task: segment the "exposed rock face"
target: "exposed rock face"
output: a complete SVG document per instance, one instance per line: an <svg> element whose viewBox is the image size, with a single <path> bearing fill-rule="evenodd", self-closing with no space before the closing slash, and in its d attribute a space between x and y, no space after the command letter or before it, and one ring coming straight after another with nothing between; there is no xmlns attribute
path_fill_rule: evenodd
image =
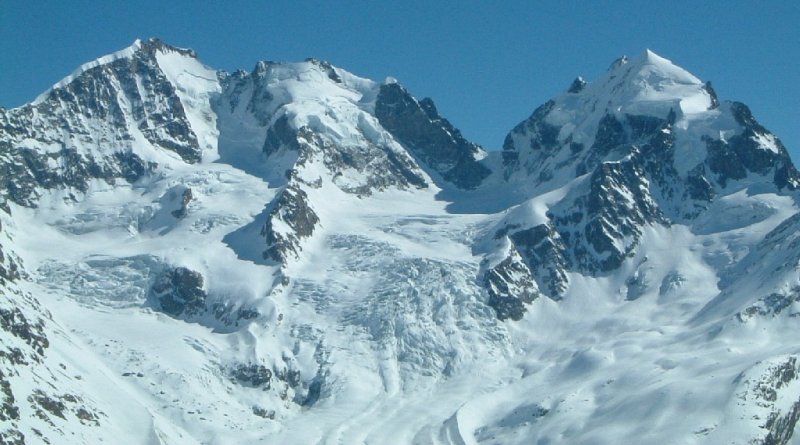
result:
<svg viewBox="0 0 800 445"><path fill-rule="evenodd" d="M791 317L799 317L800 313L792 309L792 305L800 300L800 287L795 287L787 292L781 293L773 293L761 298L756 302L737 314L737 318L741 321L745 322L754 317L775 317L785 312Z"/></svg>
<svg viewBox="0 0 800 445"><path fill-rule="evenodd" d="M193 198L193 194L191 188L187 188L181 193L180 202L179 201L180 207L177 209L172 211L171 213L175 218L182 219L187 215L188 211L188 206Z"/></svg>
<svg viewBox="0 0 800 445"><path fill-rule="evenodd" d="M90 179L102 179L112 184L117 178L133 183L154 170L157 163L145 160L132 149L137 141L143 139L153 147L174 153L187 163L199 162L202 150L175 87L158 64L158 54L174 53L194 59L194 52L173 48L155 39L145 42L137 42L133 47L111 56L108 63L89 64L32 103L16 109L0 111L0 192L9 199L21 205L34 206L38 195L35 188L70 188L80 192L86 192Z"/></svg>
<svg viewBox="0 0 800 445"><path fill-rule="evenodd" d="M281 263L291 257L295 257L299 254L301 240L310 237L313 233L316 225L319 221L319 217L309 205L307 195L299 186L291 185L282 191L274 203L268 219L261 231L262 236L266 238L267 247L263 254L264 258L268 258Z"/></svg>
<svg viewBox="0 0 800 445"><path fill-rule="evenodd" d="M531 228L517 231L510 233L509 237L525 262L531 270L540 290L551 299L558 300L566 288L568 279L565 273L566 267L565 247L562 239L552 226L545 224Z"/></svg>
<svg viewBox="0 0 800 445"><path fill-rule="evenodd" d="M719 107L720 103L716 92L712 86L711 81L707 81L704 86L704 88L709 95L711 100L710 109L715 109Z"/></svg>
<svg viewBox="0 0 800 445"><path fill-rule="evenodd" d="M580 76L575 79L574 80L570 86L567 92L569 93L576 94L582 91L586 85L588 83Z"/></svg>
<svg viewBox="0 0 800 445"><path fill-rule="evenodd" d="M645 227L650 224L670 224L653 195L664 196L671 191L660 188L658 184L670 184L664 177L664 166L655 159L647 159L648 154L660 153L645 146L641 150L631 146L632 153L625 159L618 161L607 161L596 164L581 186L576 187L559 202L553 205L548 213L549 223L527 228L511 225L499 231L498 235L508 235L528 267L532 271L540 290L551 298L559 299L568 286L567 272L574 271L594 275L607 273L616 269L633 254ZM604 134L598 136L599 140L614 140L613 144L626 143L626 139L620 139L618 125L607 123L600 129ZM595 149L609 152L614 149L604 145ZM586 157L585 162L591 165L598 161ZM654 177L655 185L647 179Z"/></svg>
<svg viewBox="0 0 800 445"><path fill-rule="evenodd" d="M272 391L277 392L281 400L294 403L301 406L311 406L320 396L322 381L318 374L310 381L303 381L301 374L298 370L286 365L270 368L259 362L238 363L229 369L231 380L239 385L263 391ZM253 412L256 416L275 419L275 411L259 406L253 406Z"/></svg>
<svg viewBox="0 0 800 445"><path fill-rule="evenodd" d="M268 127L265 141L262 149L265 155L269 156L279 152L282 148L286 147L291 150L300 153L300 145L297 139L297 131L292 128L289 123L289 115L283 115L276 120L272 125Z"/></svg>
<svg viewBox="0 0 800 445"><path fill-rule="evenodd" d="M0 125L3 132L13 136L14 140L33 139L42 144L67 148L90 145L102 147L110 154L131 144L132 139L140 135L153 145L175 153L187 162L198 162L201 155L197 137L192 129L174 85L170 82L158 64L156 55L160 52L175 52L187 57L195 57L193 52L172 47L154 39L144 42L139 42L122 54L111 56L114 60L107 63L85 67L66 83L60 84L31 104L6 112Z"/></svg>
<svg viewBox="0 0 800 445"><path fill-rule="evenodd" d="M232 370L232 377L239 383L255 387L261 387L266 390L269 389L273 374L272 370L261 364L253 363L247 364L240 364Z"/></svg>
<svg viewBox="0 0 800 445"><path fill-rule="evenodd" d="M4 286L20 279L21 278L20 271L19 261L15 254L4 249L0 243L0 286ZM3 228L0 223L0 233L3 233ZM6 203L2 201L2 207L7 207Z"/></svg>
<svg viewBox="0 0 800 445"><path fill-rule="evenodd" d="M16 307L11 309L0 309L0 328L23 341L29 347L39 356L43 356L47 347L49 346L49 342L44 332L44 321L40 319L33 323L27 319L23 313ZM13 352L5 356L13 357L18 355Z"/></svg>
<svg viewBox="0 0 800 445"><path fill-rule="evenodd" d="M12 378L22 373L31 372L30 368L40 366L50 344L45 331L44 311L34 298L18 289L17 282L20 278L18 260L13 252L3 249L0 244L0 293L3 297L0 301L0 334L4 340L0 344L0 422L3 422L3 427L0 431L0 440L10 443L25 443L23 434L19 431L17 423L20 419L20 401L26 396L18 394L25 388L12 386ZM9 235L0 227L0 237L7 241ZM34 319L33 314L39 314Z"/></svg>
<svg viewBox="0 0 800 445"><path fill-rule="evenodd" d="M174 317L189 318L203 314L207 309L206 303L207 295L203 288L204 281L202 275L184 267L167 268L156 278L151 290L152 297L162 311Z"/></svg>
<svg viewBox="0 0 800 445"><path fill-rule="evenodd" d="M130 151L114 152L110 157L98 160L91 154L80 155L75 149L64 148L52 153L43 153L27 148L16 147L4 140L0 140L0 156L2 160L0 167L0 192L3 197L15 203L28 207L35 207L40 194L38 187L49 189L68 188L81 192L87 191L91 179L102 179L112 184L118 179L134 182L153 170L154 165L146 162ZM51 168L54 163L57 168Z"/></svg>
<svg viewBox="0 0 800 445"><path fill-rule="evenodd" d="M90 427L100 427L100 414L93 405L71 392L66 392L74 381L67 373L76 371L62 364L57 371L47 356L52 354L50 336L52 332L50 314L34 296L20 288L20 280L28 278L17 255L12 251L3 248L11 239L5 227L0 227L0 315L0 407L0 443L17 445L39 441L53 444L60 436L62 428L74 422ZM30 427L30 413L50 428L40 430ZM1 208L8 208L4 201Z"/></svg>
<svg viewBox="0 0 800 445"><path fill-rule="evenodd" d="M351 76L344 80L330 64L315 60L310 60L299 64L282 64L270 62L259 62L252 73L238 72L223 78L224 100L219 106L221 112L251 117L259 132L252 138L263 138L262 150L267 159L277 162L290 158L295 160L289 167L293 178L311 184L319 185L320 173L345 192L364 196L389 188L426 188L427 184L420 169L406 151L389 136L376 117L365 111L359 101L353 101L352 96L374 94L371 87L364 91L364 80ZM334 92L328 109L319 109L320 103L313 98L314 92L305 91L296 84L296 76L306 76L311 86L323 84ZM302 171L307 167L320 164L325 168L314 177L306 177ZM339 121L345 116L353 122Z"/></svg>
<svg viewBox="0 0 800 445"><path fill-rule="evenodd" d="M302 181L304 175L300 174L304 166L320 162L330 175L332 182L343 191L361 196L367 196L376 192L392 188L406 189L411 188L427 188L428 185L419 168L405 152L398 150L396 146L375 144L366 140L364 144L343 146L333 141L327 140L312 128L305 126L297 130L298 161L293 170L292 177ZM319 176L312 182L304 180L312 186L319 186ZM361 180L353 181L353 176L361 177Z"/></svg>
<svg viewBox="0 0 800 445"><path fill-rule="evenodd" d="M738 388L735 406L731 409L739 414L739 421L757 425L756 430L761 432L745 439L749 443L764 445L785 445L791 442L797 422L800 418L800 401L797 397L797 390L800 383L800 365L796 356L795 355L776 357L758 364L738 377L736 383Z"/></svg>
<svg viewBox="0 0 800 445"><path fill-rule="evenodd" d="M418 101L409 94L403 87L396 83L386 83L381 86L375 106L375 114L383 127L408 148L419 159L442 176L446 180L462 188L475 189L491 172L488 168L478 162L476 158L483 151L478 145L468 142L448 121L439 115L432 100L428 98Z"/></svg>
<svg viewBox="0 0 800 445"><path fill-rule="evenodd" d="M720 103L712 87L650 52L637 59L623 58L614 63L605 77L590 85L577 78L568 92L545 103L509 133L503 147L504 176L510 185L531 190L533 196L575 183L564 197L547 205L546 224L532 224L504 221L497 232L510 238L543 294L557 298L567 289L567 272L574 272L594 276L609 274L634 255L646 226L690 223L708 210L716 198L730 194L756 181L780 193L788 193L797 188L800 178L781 142L755 120L747 107L739 103ZM653 89L661 92L656 96L649 96Z"/></svg>
<svg viewBox="0 0 800 445"><path fill-rule="evenodd" d="M559 128L549 123L545 119L556 103L551 100L537 108L529 118L516 126L505 138L502 155L506 178L518 170L522 169L539 181L547 177L546 169L541 169L543 176L538 180L533 172L540 167L538 159L520 161L520 153L529 150L534 153L541 153L538 157L552 156L557 147ZM576 146L575 150L579 151L583 149ZM517 146L524 143L524 146Z"/></svg>
<svg viewBox="0 0 800 445"><path fill-rule="evenodd" d="M800 176L792 163L786 150L781 141L757 122L746 105L738 102L729 103L731 113L741 128L741 132L725 140L705 139L709 153L707 164L709 170L715 174L715 179L722 187L726 187L729 181L744 179L748 174L771 177L773 183L780 189L794 190L800 186Z"/></svg>
<svg viewBox="0 0 800 445"><path fill-rule="evenodd" d="M539 291L529 269L516 250L512 248L510 254L497 265L489 269L484 273L483 284L487 290L489 297L488 303L495 311L500 320L510 319L515 320L520 320L526 311L525 303L530 303L539 297Z"/></svg>
<svg viewBox="0 0 800 445"><path fill-rule="evenodd" d="M569 263L572 269L592 274L607 272L617 268L634 250L645 226L652 223L663 223L667 222L650 193L647 175L637 162L631 161L607 162L595 169L588 181L588 190L573 199L568 198L553 209L554 222L568 253Z"/></svg>

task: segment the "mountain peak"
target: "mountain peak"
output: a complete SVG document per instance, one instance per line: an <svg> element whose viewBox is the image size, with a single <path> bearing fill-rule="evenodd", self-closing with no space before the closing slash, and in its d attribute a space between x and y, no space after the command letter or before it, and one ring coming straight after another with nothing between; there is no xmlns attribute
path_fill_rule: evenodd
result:
<svg viewBox="0 0 800 445"><path fill-rule="evenodd" d="M125 48L103 56L83 64L73 72L56 83L50 88L36 98L32 103L34 105L41 103L55 90L64 87L89 70L102 66L110 64L122 59L132 59L138 55L148 58L155 57L157 52L164 53L176 53L194 59L198 59L194 50L175 47L167 44L158 38L153 37L146 40L138 38L130 45Z"/></svg>
<svg viewBox="0 0 800 445"><path fill-rule="evenodd" d="M671 109L685 113L697 113L706 111L712 107L711 99L701 80L684 69L649 49L630 59L624 55L613 62L608 72L601 78L582 89L580 93L594 98L602 108L611 111L655 116L663 118L668 115Z"/></svg>
<svg viewBox="0 0 800 445"><path fill-rule="evenodd" d="M655 62L664 61L671 63L665 58L664 58L648 48L644 49L646 50L637 58L642 58L651 62Z"/></svg>
<svg viewBox="0 0 800 445"><path fill-rule="evenodd" d="M747 178L748 172L762 177L764 182L781 189L797 187L797 174L784 149L769 132L757 123L745 106L736 103L722 107L713 88L674 63L649 49L634 58L621 57L614 62L610 71L598 80L585 85L577 79L567 92L547 102L513 130L504 143L504 162L509 176L520 170L525 182L533 174L541 184L551 188L591 171L603 162L616 162L643 150L674 157L674 173L684 178L691 174L699 185L693 196L704 197L714 191L711 185L723 190L729 183ZM692 213L692 209L676 215L676 219ZM683 141L696 139L691 145ZM568 173L556 174L558 170Z"/></svg>
<svg viewBox="0 0 800 445"><path fill-rule="evenodd" d="M661 67L668 70L671 67L681 69L683 68L678 67L670 60L660 55L648 48L634 57L627 59L631 67L642 68L640 67L651 66Z"/></svg>
<svg viewBox="0 0 800 445"><path fill-rule="evenodd" d="M637 79L648 84L656 84L666 80L681 84L693 84L698 85L703 83L698 78L686 70L676 65L670 60L659 55L647 48L644 52L634 58L630 59L624 56L616 61L612 66L611 75L616 76L622 75L630 79Z"/></svg>
<svg viewBox="0 0 800 445"><path fill-rule="evenodd" d="M136 48L136 50L142 50L153 54L155 51L168 52L174 52L193 58L197 58L196 52L192 49L176 47L166 43L157 37L152 37L145 41L137 38L129 48Z"/></svg>

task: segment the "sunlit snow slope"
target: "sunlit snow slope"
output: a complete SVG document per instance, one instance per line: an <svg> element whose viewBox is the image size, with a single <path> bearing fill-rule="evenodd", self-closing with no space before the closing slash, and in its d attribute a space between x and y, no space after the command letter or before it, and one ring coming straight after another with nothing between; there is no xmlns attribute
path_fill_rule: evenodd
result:
<svg viewBox="0 0 800 445"><path fill-rule="evenodd" d="M794 338L800 312L800 223L796 214L800 178L780 140L760 125L742 103L720 101L711 86L652 52L615 61L603 77L589 84L578 77L567 92L546 103L511 131L501 152L488 152L464 139L428 99L418 100L393 79L375 83L313 58L301 63L258 62L252 71L219 72L202 65L195 53L151 39L84 65L27 106L0 112L0 290L0 443L229 444L254 443L343 444L439 444L800 443L793 433L800 414L800 348Z"/></svg>

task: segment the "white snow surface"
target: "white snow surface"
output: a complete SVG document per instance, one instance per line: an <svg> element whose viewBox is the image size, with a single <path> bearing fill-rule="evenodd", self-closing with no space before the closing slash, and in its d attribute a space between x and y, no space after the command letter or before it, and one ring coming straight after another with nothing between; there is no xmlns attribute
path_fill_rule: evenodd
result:
<svg viewBox="0 0 800 445"><path fill-rule="evenodd" d="M600 79L589 84L578 95L566 94L556 99L556 105L548 117L548 122L554 125L567 125L562 131L562 137L572 133L573 140L591 146L598 122L605 114L610 113L621 117L627 114L636 115L644 115L665 118L671 110L679 114L679 118L690 120L702 119L702 114L708 111L711 99L702 82L690 73L647 49L644 53L632 59L623 58Z"/></svg>
<svg viewBox="0 0 800 445"><path fill-rule="evenodd" d="M195 57L188 57L177 52L168 50L157 51L156 58L157 62L163 72L174 86L184 108L192 128L197 137L201 147L205 151L216 152L219 133L216 129L216 115L208 110L207 104L221 91L216 71L204 66Z"/></svg>
<svg viewBox="0 0 800 445"><path fill-rule="evenodd" d="M157 62L176 90L203 151L203 162L189 165L160 154L141 137L131 142L134 150L160 162L157 173L133 184L93 182L88 192L71 199L66 191L44 191L36 209L12 206L12 218L1 222L14 236L4 244L20 256L31 279L22 284L52 315L47 364L63 366L64 381L102 412L99 428L57 420L63 434L52 443L197 444L285 443L314 444L594 444L745 443L762 433L766 407L736 403L770 365L798 353L795 318L737 323L736 313L777 287L771 270L755 268L749 295L706 308L723 294L723 281L769 232L797 211L794 199L772 193L742 192L729 195L693 225L647 226L637 252L612 274L593 278L573 273L563 301L537 298L521 321L498 321L476 279L485 255L478 244L500 220L532 226L543 222L547 211L585 179L572 179L515 207L497 212L455 213L437 184L421 189L386 188L366 196L343 192L348 185L366 183L356 172L343 178L332 175L321 159L311 158L298 173L320 222L298 256L283 267L260 258L265 242L259 231L267 215L266 207L287 183L282 173L295 162L290 154L264 159L261 151L267 128L285 114L295 129L306 126L336 148L372 143L400 153L403 149L372 115L378 84L335 68L342 82L334 82L317 63L261 64L271 98L258 109L226 106L221 76L195 59L162 51ZM578 97L560 96L550 118L587 144L604 110L665 117L671 108L678 113L689 159L697 135L716 129L709 97L698 78L649 51L617 66ZM211 317L184 322L155 309L145 287L168 264L201 272L210 301L258 311L259 317L230 325ZM300 384L290 385L274 376L270 389L237 382L231 371L241 364L261 364L273 370L297 371ZM68 84L82 71L128 55L137 45L85 65L53 88ZM170 214L185 187L193 191L186 218L178 219ZM795 382L776 401L784 412L800 393ZM625 297L632 275L642 284L641 296L630 302ZM23 429L49 429L26 410ZM23 374L11 380L21 388L37 381ZM487 190L477 190L470 199L493 201ZM308 400L316 381L321 383L318 400ZM787 256L797 251L783 244Z"/></svg>

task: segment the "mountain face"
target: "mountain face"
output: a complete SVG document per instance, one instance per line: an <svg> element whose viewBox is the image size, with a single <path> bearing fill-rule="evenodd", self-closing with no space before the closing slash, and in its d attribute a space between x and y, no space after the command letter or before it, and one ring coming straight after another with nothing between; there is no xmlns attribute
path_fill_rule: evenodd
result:
<svg viewBox="0 0 800 445"><path fill-rule="evenodd" d="M578 77L565 92L541 106L509 133L501 151L487 151L466 139L427 99L418 100L394 79L375 83L313 58L300 63L258 62L252 71L222 72L203 66L195 53L151 39L84 65L29 104L0 112L0 423L0 443L232 444L237 443L626 443L634 434L641 443L792 443L800 411L799 350L793 341L800 298L799 175L780 140L759 124L744 104L720 100L711 85L652 52L615 61L604 76L590 84Z"/></svg>
<svg viewBox="0 0 800 445"><path fill-rule="evenodd" d="M791 196L800 184L800 176L779 140L756 122L744 103L720 103L711 86L648 50L636 60L619 59L603 78L588 86L577 79L568 92L539 107L530 118L514 128L505 141L502 153L504 175L510 183L520 182L531 189L530 196L560 190L569 190L558 202L548 203L544 214L533 223L518 221L518 215L503 224L495 237L506 237L536 278L545 295L558 300L567 289L568 271L597 277L618 269L633 255L647 226L692 225L717 200L740 191L753 189ZM496 299L514 298L509 294Z"/></svg>

